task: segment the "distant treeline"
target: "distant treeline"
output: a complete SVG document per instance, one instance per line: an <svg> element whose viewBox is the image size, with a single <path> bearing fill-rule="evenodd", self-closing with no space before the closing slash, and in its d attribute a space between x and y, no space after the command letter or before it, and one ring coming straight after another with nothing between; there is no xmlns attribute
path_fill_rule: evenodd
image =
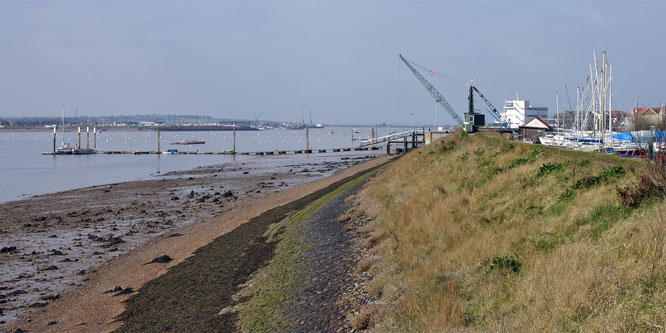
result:
<svg viewBox="0 0 666 333"><path fill-rule="evenodd" d="M112 126L116 125L135 126L158 124L176 125L183 124L234 124L248 126L258 126L257 121L240 119L232 119L214 118L209 116L195 115L163 115L152 114L148 115L122 115L100 116L80 116L74 117L68 116L63 119L66 126ZM7 118L0 118L0 126L39 126L62 125L62 117L5 117ZM261 125L279 126L278 122L262 121Z"/></svg>

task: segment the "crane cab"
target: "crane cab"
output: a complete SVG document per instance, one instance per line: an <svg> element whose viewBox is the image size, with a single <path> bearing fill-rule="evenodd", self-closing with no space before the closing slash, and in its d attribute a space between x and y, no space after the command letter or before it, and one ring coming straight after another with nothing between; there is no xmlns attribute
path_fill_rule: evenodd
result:
<svg viewBox="0 0 666 333"><path fill-rule="evenodd" d="M485 115L480 113L474 112L468 112L464 114L465 126L465 131L469 133L473 133L477 131L479 127L485 126Z"/></svg>

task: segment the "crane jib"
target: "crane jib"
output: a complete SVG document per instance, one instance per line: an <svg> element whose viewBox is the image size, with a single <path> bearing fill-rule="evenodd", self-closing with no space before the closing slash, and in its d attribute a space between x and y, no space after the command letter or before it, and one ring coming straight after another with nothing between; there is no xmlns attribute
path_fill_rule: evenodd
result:
<svg viewBox="0 0 666 333"><path fill-rule="evenodd" d="M440 104L443 108L460 126L464 126L464 122L460 117L453 109L437 89L426 79L399 53L399 57L403 62L417 78L431 95L439 105Z"/></svg>

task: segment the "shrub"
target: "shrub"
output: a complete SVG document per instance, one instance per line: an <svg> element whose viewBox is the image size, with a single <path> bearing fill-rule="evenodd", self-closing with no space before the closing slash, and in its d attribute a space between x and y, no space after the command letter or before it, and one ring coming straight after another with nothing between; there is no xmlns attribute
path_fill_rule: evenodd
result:
<svg viewBox="0 0 666 333"><path fill-rule="evenodd" d="M597 176L590 176L584 177L578 180L573 186L574 189L586 189L594 186L602 182L606 181L610 178L620 178L626 174L626 170L621 166L614 166L608 168L603 171Z"/></svg>
<svg viewBox="0 0 666 333"><path fill-rule="evenodd" d="M561 163L544 163L540 168L537 174L537 177L541 177L549 174L554 172L562 170L566 168L566 165Z"/></svg>
<svg viewBox="0 0 666 333"><path fill-rule="evenodd" d="M616 187L616 193L620 204L626 207L637 207L645 199L652 196L666 194L666 189L662 186L656 185L650 178L645 175L642 175L636 184L623 187Z"/></svg>
<svg viewBox="0 0 666 333"><path fill-rule="evenodd" d="M544 150L540 148L536 147L538 148L534 148L528 155L530 159L534 159L539 155L544 152Z"/></svg>
<svg viewBox="0 0 666 333"><path fill-rule="evenodd" d="M440 148L442 152L445 152L454 150L456 146L456 141L450 140L446 140L444 141L443 141Z"/></svg>
<svg viewBox="0 0 666 333"><path fill-rule="evenodd" d="M492 259L489 266L489 271L496 270L504 270L515 273L519 273L523 264L515 257L512 255L510 256L497 256Z"/></svg>
<svg viewBox="0 0 666 333"><path fill-rule="evenodd" d="M527 158L516 158L518 159L513 160L511 164L510 164L508 168L510 169L523 164L525 164L530 160Z"/></svg>

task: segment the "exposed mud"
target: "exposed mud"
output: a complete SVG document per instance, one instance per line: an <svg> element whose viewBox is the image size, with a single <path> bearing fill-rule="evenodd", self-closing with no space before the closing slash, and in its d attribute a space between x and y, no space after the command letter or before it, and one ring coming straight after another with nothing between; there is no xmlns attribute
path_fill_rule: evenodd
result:
<svg viewBox="0 0 666 333"><path fill-rule="evenodd" d="M279 191L292 185L327 176L336 170L366 160L370 156L343 157L339 155L313 158L302 164L286 164L235 163L199 168L190 171L165 174L156 179L112 184L37 196L24 200L9 202L0 205L0 321L0 329L28 310L43 307L69 289L86 283L88 275L104 263L136 248L155 237L179 237L173 230L227 212L245 199ZM164 258L150 265L160 265Z"/></svg>

